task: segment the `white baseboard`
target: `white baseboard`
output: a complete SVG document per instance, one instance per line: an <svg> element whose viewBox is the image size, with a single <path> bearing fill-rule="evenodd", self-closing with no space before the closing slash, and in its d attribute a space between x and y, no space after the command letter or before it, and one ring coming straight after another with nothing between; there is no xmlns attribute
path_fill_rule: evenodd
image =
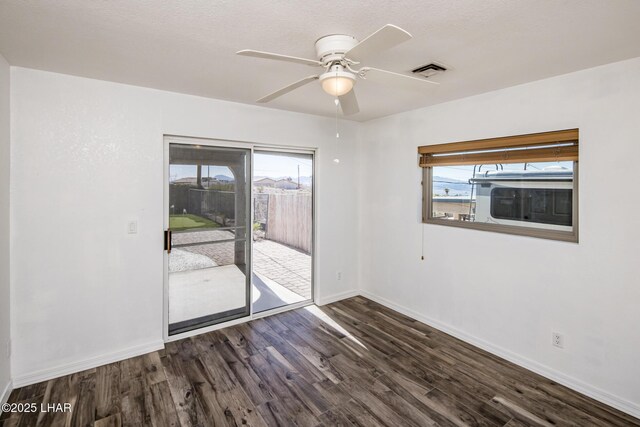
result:
<svg viewBox="0 0 640 427"><path fill-rule="evenodd" d="M8 382L1 393L0 394L0 406L7 402L11 393L13 389L12 381L8 381Z"/></svg>
<svg viewBox="0 0 640 427"><path fill-rule="evenodd" d="M151 342L123 349L103 355L97 356L74 362L25 374L19 375L13 378L13 387L17 388L49 380L74 373L123 360L159 350L164 348L164 342L161 340Z"/></svg>
<svg viewBox="0 0 640 427"><path fill-rule="evenodd" d="M640 418L640 405L619 397L548 367L525 357L468 334L451 326L425 316L413 310L399 305L379 296L363 290L360 295L430 326L509 361L592 398L635 417Z"/></svg>
<svg viewBox="0 0 640 427"><path fill-rule="evenodd" d="M328 304L342 300L360 295L361 293L359 290L355 289L324 297L325 298L320 298L316 301L316 305L320 306Z"/></svg>

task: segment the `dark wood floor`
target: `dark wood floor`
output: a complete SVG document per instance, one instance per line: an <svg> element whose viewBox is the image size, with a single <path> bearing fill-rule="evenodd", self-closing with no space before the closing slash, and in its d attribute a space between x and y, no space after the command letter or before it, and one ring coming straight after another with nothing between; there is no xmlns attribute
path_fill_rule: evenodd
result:
<svg viewBox="0 0 640 427"><path fill-rule="evenodd" d="M72 402L72 413L3 414L0 426L96 425L101 427L122 425L189 426L237 425L375 425L406 426L455 425L560 426L640 425L640 421L364 298L358 297L319 308L300 309L168 344L165 350L15 390L10 397L11 402L57 403Z"/></svg>

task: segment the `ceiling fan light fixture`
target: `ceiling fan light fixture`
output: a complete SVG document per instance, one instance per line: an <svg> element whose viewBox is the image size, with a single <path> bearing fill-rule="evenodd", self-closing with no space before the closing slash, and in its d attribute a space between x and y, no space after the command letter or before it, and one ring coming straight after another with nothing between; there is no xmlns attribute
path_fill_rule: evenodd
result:
<svg viewBox="0 0 640 427"><path fill-rule="evenodd" d="M419 78L400 73L364 66L367 58L394 47L413 38L408 32L392 24L387 24L360 41L351 35L339 34L332 34L321 37L315 42L316 59L310 59L262 51L247 49L236 52L238 55L289 62L324 68L324 73L311 75L290 84L257 100L258 104L271 101L312 82L319 81L324 91L333 97L336 104L336 115L340 109L345 117L360 112L354 87L357 77L365 78L378 83L398 86L421 87L439 83L425 78ZM435 67L446 68L438 65L433 63ZM356 66L357 70L351 67Z"/></svg>
<svg viewBox="0 0 640 427"><path fill-rule="evenodd" d="M352 90L356 79L355 75L351 73L342 71L330 71L323 74L319 77L323 90L327 93L335 97L341 96Z"/></svg>

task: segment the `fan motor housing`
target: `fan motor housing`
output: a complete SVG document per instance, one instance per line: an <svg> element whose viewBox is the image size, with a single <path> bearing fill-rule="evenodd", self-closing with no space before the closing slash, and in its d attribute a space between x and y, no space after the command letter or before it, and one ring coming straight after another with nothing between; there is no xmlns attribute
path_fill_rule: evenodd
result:
<svg viewBox="0 0 640 427"><path fill-rule="evenodd" d="M317 58L322 62L326 64L335 61L341 60L346 52L359 43L355 36L335 34L322 37L316 41L315 46Z"/></svg>

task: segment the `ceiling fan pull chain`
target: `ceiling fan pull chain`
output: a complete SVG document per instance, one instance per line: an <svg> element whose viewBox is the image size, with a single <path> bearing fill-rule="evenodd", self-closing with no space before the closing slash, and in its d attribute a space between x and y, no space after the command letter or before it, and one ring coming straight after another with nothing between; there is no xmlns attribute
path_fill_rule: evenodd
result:
<svg viewBox="0 0 640 427"><path fill-rule="evenodd" d="M336 122L336 139L339 139L338 118L339 98L337 97L335 98L336 112L335 116ZM338 72L336 68L336 74L335 85L336 95L338 92Z"/></svg>

